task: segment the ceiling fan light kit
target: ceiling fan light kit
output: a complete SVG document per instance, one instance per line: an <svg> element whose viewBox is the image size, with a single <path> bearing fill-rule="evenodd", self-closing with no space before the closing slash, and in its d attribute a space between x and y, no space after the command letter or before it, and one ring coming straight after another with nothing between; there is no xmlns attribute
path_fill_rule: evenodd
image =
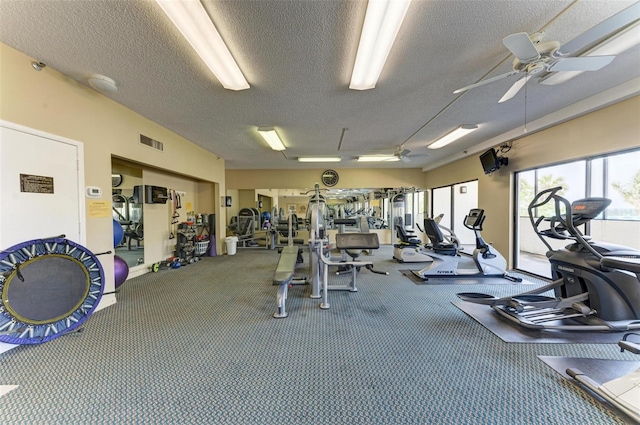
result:
<svg viewBox="0 0 640 425"><path fill-rule="evenodd" d="M286 149L275 129L271 127L258 127L257 131L260 135L269 145L273 150L278 151L283 151Z"/></svg>
<svg viewBox="0 0 640 425"><path fill-rule="evenodd" d="M226 89L237 91L251 88L227 47L200 1L176 0L155 0L158 4L191 45L196 52L215 76Z"/></svg>
<svg viewBox="0 0 640 425"><path fill-rule="evenodd" d="M441 148L457 140L474 131L478 129L478 125L462 125L429 145L428 148L431 149L436 149Z"/></svg>
<svg viewBox="0 0 640 425"><path fill-rule="evenodd" d="M405 16L411 0L369 0L357 52L349 88L355 90L374 89Z"/></svg>

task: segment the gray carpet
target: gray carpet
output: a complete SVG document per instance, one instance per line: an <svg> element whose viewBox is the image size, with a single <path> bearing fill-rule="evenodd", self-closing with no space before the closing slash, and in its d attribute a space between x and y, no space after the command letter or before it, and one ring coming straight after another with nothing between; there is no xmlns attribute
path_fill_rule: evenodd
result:
<svg viewBox="0 0 640 425"><path fill-rule="evenodd" d="M633 355L618 352L607 344L506 344L451 304L460 288L456 285L415 285L398 273L401 265L391 260L391 247L385 246L372 256L377 269L390 271L389 277L360 271L357 293L330 292L331 310L319 310L318 300L309 299L309 286L294 286L289 292L287 319L274 319L276 288L271 283L278 257L277 252L265 250L239 250L237 255L212 257L179 269L144 275L126 282L117 296L118 303L91 316L82 333L65 336L39 346L22 346L0 355L0 385L20 386L0 398L0 424L370 424L623 424L625 420L584 394L572 390L567 382L537 359L537 355L633 360ZM478 285L473 289L502 296L514 291L513 285Z"/></svg>

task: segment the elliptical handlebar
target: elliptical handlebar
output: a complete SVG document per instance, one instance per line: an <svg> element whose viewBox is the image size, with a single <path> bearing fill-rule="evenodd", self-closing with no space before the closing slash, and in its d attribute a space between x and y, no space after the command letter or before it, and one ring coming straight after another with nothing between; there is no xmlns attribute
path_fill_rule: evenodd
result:
<svg viewBox="0 0 640 425"><path fill-rule="evenodd" d="M548 237L563 240L570 239L574 240L597 257L599 259L603 257L598 251L591 246L580 231L576 228L576 224L580 225L584 224L592 219L609 205L610 201L603 198L589 198L573 202L583 208L588 205L585 201L597 202L598 203L594 214L590 214L585 217L580 214L574 214L574 206L565 198L557 194L563 188L559 186L539 192L530 203L528 207L529 218L535 232L550 251L555 251L544 237ZM551 217L540 217L534 220L534 210L550 202L554 200L555 215ZM550 223L548 229L540 230L539 226L544 220ZM564 206L564 213L561 211ZM601 201L607 201L605 204Z"/></svg>
<svg viewBox="0 0 640 425"><path fill-rule="evenodd" d="M571 208L567 200L556 194L563 189L560 186L544 190L535 195L528 207L528 213L530 221L535 232L550 252L554 250L549 243L543 236L550 237L557 239L569 239L568 235L559 233L557 227L562 226L563 231L566 227L561 218L561 211L560 207L562 200L565 205L566 210L570 212ZM535 220L535 209L543 206L554 200L555 216L551 217L540 216ZM550 222L549 229L540 230L540 224L544 221Z"/></svg>
<svg viewBox="0 0 640 425"><path fill-rule="evenodd" d="M528 209L530 213L532 209L537 208L546 204L555 196L558 191L562 190L561 186L556 187L544 190L538 193L530 203ZM539 199L546 195L546 197L543 201L539 201ZM531 216L531 212L529 215Z"/></svg>

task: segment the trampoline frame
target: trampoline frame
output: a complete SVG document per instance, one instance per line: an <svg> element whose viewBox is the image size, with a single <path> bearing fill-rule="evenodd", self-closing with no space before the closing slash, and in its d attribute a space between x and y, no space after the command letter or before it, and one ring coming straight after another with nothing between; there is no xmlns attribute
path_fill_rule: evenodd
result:
<svg viewBox="0 0 640 425"><path fill-rule="evenodd" d="M40 344L75 330L82 325L96 308L102 296L104 289L104 272L102 266L94 254L85 247L70 240L60 237L44 239L37 239L23 242L8 249L0 251L0 341L12 344ZM24 317L11 308L11 301L9 297L9 288L14 279L19 279L23 284L20 268L36 261L41 261L47 258L62 258L68 259L81 267L85 275L85 285L84 298L66 313L48 320L37 320Z"/></svg>

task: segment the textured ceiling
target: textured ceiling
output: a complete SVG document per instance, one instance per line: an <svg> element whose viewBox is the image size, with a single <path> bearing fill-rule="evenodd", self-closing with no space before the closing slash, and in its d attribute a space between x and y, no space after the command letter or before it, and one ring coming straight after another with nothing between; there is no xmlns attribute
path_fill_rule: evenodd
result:
<svg viewBox="0 0 640 425"><path fill-rule="evenodd" d="M569 106L626 83L614 101L640 92L640 46L627 50L601 71L585 73L559 86L543 86L532 79L525 90L506 103L496 102L518 77L511 77L454 96L455 89L510 71L512 58L500 40L512 33L546 30L546 39L566 43L598 23L634 3L630 1L523 1L463 0L413 1L375 89L355 92L348 87L367 1L295 0L239 0L223 1L203 0L204 5L252 87L248 90L236 92L223 89L153 0L0 0L0 41L84 84L89 73L105 74L118 82L118 91L107 96L224 158L229 169L320 167L324 165L297 163L297 156L342 155L343 161L336 168L360 167L353 159L359 154L391 154L399 144L411 151L409 163L398 162L375 165L382 167L431 167L459 157L463 151L476 152L522 134L521 127ZM480 129L446 148L428 151L425 145L462 124L478 124ZM255 132L257 126L275 126L287 147L285 155L270 150Z"/></svg>

